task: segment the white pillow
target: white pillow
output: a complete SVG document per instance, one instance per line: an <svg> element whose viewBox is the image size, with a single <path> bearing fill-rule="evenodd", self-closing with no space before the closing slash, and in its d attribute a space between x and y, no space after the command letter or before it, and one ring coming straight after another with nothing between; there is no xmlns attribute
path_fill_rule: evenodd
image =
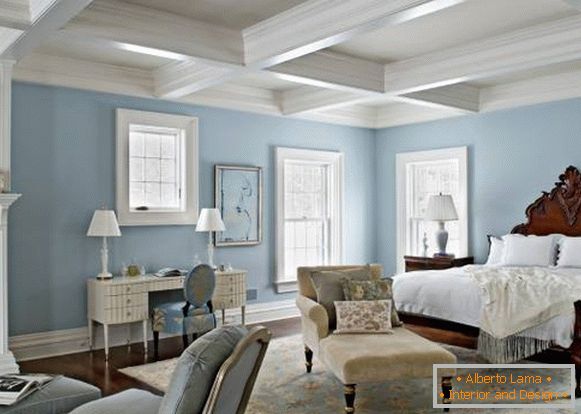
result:
<svg viewBox="0 0 581 414"><path fill-rule="evenodd" d="M490 245L489 254L486 265L491 266L498 265L502 264L504 252L504 247L505 243L503 239L495 236L489 236Z"/></svg>
<svg viewBox="0 0 581 414"><path fill-rule="evenodd" d="M560 250L557 262L557 267L581 267L581 237L562 237L559 242Z"/></svg>
<svg viewBox="0 0 581 414"><path fill-rule="evenodd" d="M545 267L554 266L557 248L557 239L554 235L544 236L528 236L524 237L521 235L511 234L503 237L505 243L502 264L504 266L538 266Z"/></svg>

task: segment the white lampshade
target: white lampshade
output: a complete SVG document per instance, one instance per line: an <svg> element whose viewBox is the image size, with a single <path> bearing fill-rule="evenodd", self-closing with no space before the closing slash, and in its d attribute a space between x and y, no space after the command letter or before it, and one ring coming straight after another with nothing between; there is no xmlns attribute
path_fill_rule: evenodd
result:
<svg viewBox="0 0 581 414"><path fill-rule="evenodd" d="M225 226L220 214L219 210L215 208L203 208L200 213L196 227L196 232L225 231Z"/></svg>
<svg viewBox="0 0 581 414"><path fill-rule="evenodd" d="M115 212L111 210L101 210L103 209L95 211L90 224L87 234L87 236L94 237L117 237L121 236L121 232L116 217Z"/></svg>
<svg viewBox="0 0 581 414"><path fill-rule="evenodd" d="M428 206L424 218L431 221L451 221L458 220L458 215L451 195L444 195L440 194L431 196L428 202Z"/></svg>

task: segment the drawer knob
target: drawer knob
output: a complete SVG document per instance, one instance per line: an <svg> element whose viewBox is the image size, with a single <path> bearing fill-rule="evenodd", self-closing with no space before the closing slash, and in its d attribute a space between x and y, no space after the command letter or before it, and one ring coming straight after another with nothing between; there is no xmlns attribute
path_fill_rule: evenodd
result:
<svg viewBox="0 0 581 414"><path fill-rule="evenodd" d="M131 287L128 286L126 289L127 292L130 292L131 291Z"/></svg>
<svg viewBox="0 0 581 414"><path fill-rule="evenodd" d="M127 299L127 303L130 304L131 303L131 299Z"/></svg>
<svg viewBox="0 0 581 414"><path fill-rule="evenodd" d="M131 316L131 312L129 310L127 313L127 316Z"/></svg>

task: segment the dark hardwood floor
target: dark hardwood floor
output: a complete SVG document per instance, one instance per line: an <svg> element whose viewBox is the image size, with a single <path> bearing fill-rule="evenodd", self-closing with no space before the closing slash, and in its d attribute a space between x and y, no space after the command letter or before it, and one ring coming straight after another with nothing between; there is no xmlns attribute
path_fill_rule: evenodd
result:
<svg viewBox="0 0 581 414"><path fill-rule="evenodd" d="M110 395L131 388L141 388L154 392L158 391L138 381L126 376L118 371L121 368L153 362L153 345L151 342L148 355L144 355L142 344L136 344L129 346L114 347L110 351L110 360L106 364L104 360L104 352L100 350L37 360L21 362L20 367L23 372L52 373L61 374L96 385L102 390L104 395ZM471 348L476 348L476 338L465 333L446 330L438 327L430 327L411 324L409 320L406 320L406 327L411 330L434 341ZM272 332L274 337L282 337L300 333L300 318L294 318L264 323ZM181 336L160 341L160 360L179 356L182 351L182 343ZM302 364L301 360L296 362Z"/></svg>

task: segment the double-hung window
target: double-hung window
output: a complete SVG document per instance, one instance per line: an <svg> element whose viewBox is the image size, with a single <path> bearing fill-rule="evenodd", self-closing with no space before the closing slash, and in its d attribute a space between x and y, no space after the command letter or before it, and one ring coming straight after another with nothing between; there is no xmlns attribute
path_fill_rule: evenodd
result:
<svg viewBox="0 0 581 414"><path fill-rule="evenodd" d="M424 220L426 210L430 196L440 194L451 194L459 216L459 220L445 223L449 234L447 252L459 256L466 256L468 252L467 185L467 147L436 150L404 153L397 154L397 272L403 271L403 255L410 255L421 256L425 254L431 256L435 253L437 244L434 237L438 224L434 222Z"/></svg>
<svg viewBox="0 0 581 414"><path fill-rule="evenodd" d="M297 268L301 266L314 266L342 263L342 207L343 197L342 162L343 158L342 153L323 151L276 148L277 175L276 179L277 205L277 266L276 285L278 293L296 290L296 278Z"/></svg>
<svg viewBox="0 0 581 414"><path fill-rule="evenodd" d="M118 109L117 114L117 207L120 225L155 225L196 224L198 208L198 165L197 120L191 117Z"/></svg>

